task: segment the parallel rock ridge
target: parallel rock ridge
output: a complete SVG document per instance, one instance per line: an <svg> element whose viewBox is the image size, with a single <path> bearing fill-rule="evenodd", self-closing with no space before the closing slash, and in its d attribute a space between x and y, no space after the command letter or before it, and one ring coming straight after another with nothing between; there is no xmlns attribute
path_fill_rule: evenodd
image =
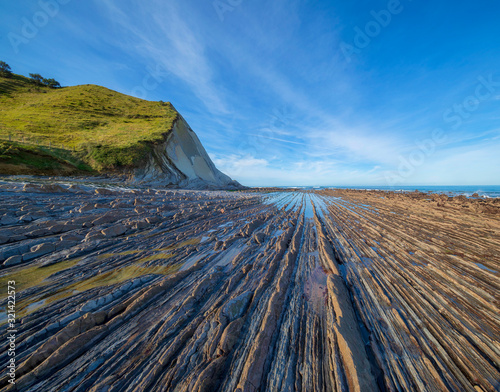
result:
<svg viewBox="0 0 500 392"><path fill-rule="evenodd" d="M495 201L446 199L436 196L347 191L248 191L242 192L98 188L87 185L49 185L0 183L0 286L6 288L8 281L16 280L16 386L9 385L5 370L0 377L0 389L34 392L79 391L497 391L500 387L500 361L499 336L500 204ZM0 345L0 363L8 364L7 344ZM0 304L5 325L7 299L4 294Z"/></svg>

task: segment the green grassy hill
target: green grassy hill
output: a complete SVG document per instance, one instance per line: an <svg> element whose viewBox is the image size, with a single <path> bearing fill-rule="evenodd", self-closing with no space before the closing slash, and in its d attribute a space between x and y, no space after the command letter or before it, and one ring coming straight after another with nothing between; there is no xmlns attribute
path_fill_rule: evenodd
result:
<svg viewBox="0 0 500 392"><path fill-rule="evenodd" d="M170 103L147 101L122 94L100 86L92 85L73 86L56 89L34 85L28 78L14 74L12 78L0 78L0 174L30 174L45 174L97 172L137 166L147 154L153 141L161 141L164 135L170 131L178 114Z"/></svg>

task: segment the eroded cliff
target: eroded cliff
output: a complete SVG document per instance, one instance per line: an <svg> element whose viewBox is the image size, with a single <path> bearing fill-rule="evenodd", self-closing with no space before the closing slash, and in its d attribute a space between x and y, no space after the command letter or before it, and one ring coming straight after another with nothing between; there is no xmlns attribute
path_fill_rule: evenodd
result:
<svg viewBox="0 0 500 392"><path fill-rule="evenodd" d="M171 131L167 134L162 142L153 145L144 165L132 170L130 178L133 183L145 183L163 186L169 185L192 189L241 189L241 185L217 169L195 133L190 127L183 117L179 115L173 126Z"/></svg>

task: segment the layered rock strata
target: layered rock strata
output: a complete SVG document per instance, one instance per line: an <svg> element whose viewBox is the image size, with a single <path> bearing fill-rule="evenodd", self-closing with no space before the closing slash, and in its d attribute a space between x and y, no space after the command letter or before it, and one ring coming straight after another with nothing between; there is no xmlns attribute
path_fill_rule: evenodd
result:
<svg viewBox="0 0 500 392"><path fill-rule="evenodd" d="M500 375L498 301L500 254L500 223L494 202L481 203L489 208L474 210L465 202L439 201L432 198L348 191L290 192L238 192L100 188L78 185L0 184L0 280L4 288L9 279L17 282L16 388L21 391L439 391L498 391ZM8 363L7 345L0 346L0 363ZM3 372L0 386L4 390L13 390ZM6 295L0 303L5 312Z"/></svg>

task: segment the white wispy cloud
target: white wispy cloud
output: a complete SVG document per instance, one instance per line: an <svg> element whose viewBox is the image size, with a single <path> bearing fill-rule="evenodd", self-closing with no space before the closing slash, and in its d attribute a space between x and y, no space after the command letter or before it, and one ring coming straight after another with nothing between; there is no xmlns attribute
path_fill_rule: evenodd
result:
<svg viewBox="0 0 500 392"><path fill-rule="evenodd" d="M347 125L349 108L342 114L336 116L326 111L299 85L290 81L288 76L283 73L279 62L264 62L253 48L255 40L272 51L283 39L283 34L276 35L278 41L274 42L268 32L251 30L251 23L245 27L252 36L252 41L236 42L229 36L224 39L225 45L215 48L229 62L242 69L249 77L264 82L269 94L279 97L277 106L272 111L270 132L263 127L259 133L244 132L244 137L266 139L279 144L296 145L298 156L293 160L306 161L305 156L341 156L347 164L354 162L366 162L380 165L397 163L396 155L403 150L403 141L373 130L367 130L369 124ZM113 19L131 34L126 41L129 46L133 42L134 49L140 56L160 62L174 75L184 81L211 111L220 115L228 112L223 88L213 84L214 73L206 52L211 41L203 33L203 25L196 29L185 20L176 2L165 3L155 2L156 11L152 19L149 13L137 12L133 16L123 12L117 1L107 0L105 4L113 15ZM335 87L340 84L346 98L355 94L347 81L351 76L332 64L330 68L336 70L332 77L336 80ZM297 7L287 7L291 22L285 23L287 36L292 37L301 26ZM256 162L243 159L236 163L235 159L217 163L228 167L227 172L242 173L244 168ZM315 165L318 169L317 175L324 177L328 171L328 162L311 160L309 166ZM294 117L292 122L289 113L282 113L276 108L285 104ZM261 153L272 153L272 146L267 145ZM271 170L272 165L261 166L260 170ZM262 154L260 164L270 157ZM147 23L147 30L136 27ZM283 126L275 126L274 122L284 122ZM332 59L333 63L340 63L340 59ZM320 164L312 162L321 162L323 169L319 172ZM141 20L147 15L147 20ZM330 38L335 41L335 35Z"/></svg>
<svg viewBox="0 0 500 392"><path fill-rule="evenodd" d="M121 4L115 0L107 0L102 3L112 16L113 22L119 24L127 36L121 37L117 44L125 47L127 51L134 51L140 60L152 64L160 64L166 69L189 86L193 92L211 112L218 114L228 114L228 108L221 90L215 86L213 71L206 53L207 47L202 36L189 23L184 16L177 2L151 1L147 3L135 3L130 13L124 12Z"/></svg>
<svg viewBox="0 0 500 392"><path fill-rule="evenodd" d="M472 72L444 91L439 91L439 85L420 89L420 85L429 85L429 78L442 79L446 71L422 72L416 65L411 76L404 73L388 74L385 78L377 77L376 73L345 66L345 60L334 50L324 52L323 48L339 48L341 25L332 26L332 18L315 20L315 29L308 31L311 27L300 12L304 2L280 0L272 4L244 2L234 7L234 11L225 15L224 24L220 21L209 5L205 7L175 0L166 3L156 0L145 3L113 0L102 0L103 5L124 34L115 43L128 53L136 55L138 60L148 64L160 63L202 102L209 113L188 106L199 134L209 152L215 153L214 161L219 168L242 181L275 181L292 183L340 181L366 183L384 182L384 174L398 169L401 159L405 159L430 137L434 127L445 127L442 114L474 89L477 77ZM449 128L447 144L436 146L436 150L414 174L436 172L431 164L449 166L444 157L455 152L459 156L458 144L477 145L481 132L464 128L452 133ZM328 32L320 37L321 45L313 45L303 33L317 30ZM485 118L478 112L473 117L479 121Z"/></svg>

